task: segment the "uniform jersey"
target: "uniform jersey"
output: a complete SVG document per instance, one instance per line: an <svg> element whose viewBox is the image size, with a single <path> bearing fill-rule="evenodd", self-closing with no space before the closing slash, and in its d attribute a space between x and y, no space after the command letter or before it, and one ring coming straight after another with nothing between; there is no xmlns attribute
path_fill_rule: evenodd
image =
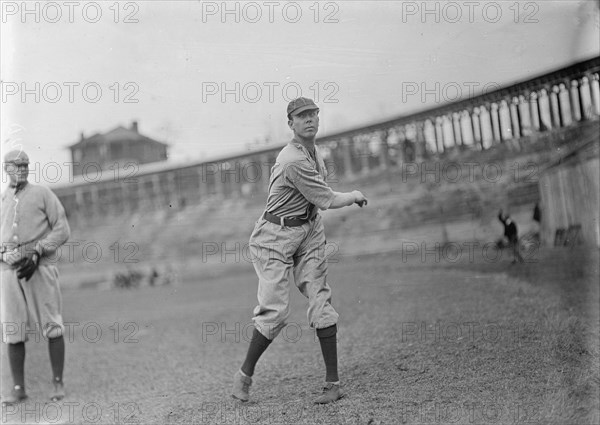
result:
<svg viewBox="0 0 600 425"><path fill-rule="evenodd" d="M1 221L0 230L2 247L7 250L26 245L30 245L44 255L50 255L68 240L70 234L70 230L62 204L51 190L42 186L27 183L17 194L13 188L9 188L2 194Z"/></svg>
<svg viewBox="0 0 600 425"><path fill-rule="evenodd" d="M334 191L326 184L327 172L323 159L316 152L312 153L300 143L293 140L282 149L278 156L275 164L272 168L269 186L269 193L266 207L266 211L280 217L291 218L309 218L313 205L323 210L329 208L334 198Z"/></svg>

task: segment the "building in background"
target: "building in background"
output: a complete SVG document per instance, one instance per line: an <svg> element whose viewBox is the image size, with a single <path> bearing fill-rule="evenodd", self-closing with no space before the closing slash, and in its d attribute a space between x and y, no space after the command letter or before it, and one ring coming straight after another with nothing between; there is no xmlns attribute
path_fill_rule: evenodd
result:
<svg viewBox="0 0 600 425"><path fill-rule="evenodd" d="M552 243L547 232L554 228L575 232L581 225L581 231L592 232L596 229L581 220L552 224L543 220L552 218L546 211L554 205L539 186L537 170L554 161L556 157L588 140L598 140L600 109L600 57L594 57L467 99L438 106L385 121L360 126L317 138L317 144L330 173L328 179L332 182L339 178L346 182L387 174L391 186L394 173L402 177L397 190L411 190L407 178L427 179L427 173L442 173L447 183L467 183L447 199L452 205L444 205L444 219L470 216L508 204L512 209L531 208L541 200L542 232L543 240ZM218 197L222 200L263 196L268 189L270 170L284 144L257 151L245 152L178 164L165 160L144 165L143 158L132 160L134 166L123 165L121 170L115 170L113 163L135 157L121 153L105 161L106 172L96 173L94 168L83 169L70 183L54 188L69 215L70 221L88 227L91 222L153 211L174 211ZM421 220L438 220L439 210L431 217L431 202L425 199L417 216ZM102 137L126 132L138 137L137 131L118 128ZM480 183L491 181L495 183L484 195ZM472 163L483 174L473 180L475 169L463 167ZM524 161L524 168L515 167L517 157ZM494 175L487 174L490 167L498 172ZM592 203L588 212L599 209Z"/></svg>
<svg viewBox="0 0 600 425"><path fill-rule="evenodd" d="M99 133L86 138L82 133L79 141L69 147L73 164L73 172L74 176L85 174L95 174L105 170L125 167L129 163L134 163L136 166L166 160L168 156L168 145L150 138L139 133L137 121L133 121L130 129L119 126L103 135Z"/></svg>

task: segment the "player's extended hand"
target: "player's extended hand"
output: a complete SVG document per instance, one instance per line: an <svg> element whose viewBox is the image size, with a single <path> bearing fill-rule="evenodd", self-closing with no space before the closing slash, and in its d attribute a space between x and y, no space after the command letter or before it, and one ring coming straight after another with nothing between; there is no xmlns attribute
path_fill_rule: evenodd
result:
<svg viewBox="0 0 600 425"><path fill-rule="evenodd" d="M359 191L357 189L355 192L354 190L355 199L355 203L361 207L366 206L368 202L367 198Z"/></svg>
<svg viewBox="0 0 600 425"><path fill-rule="evenodd" d="M17 272L17 277L20 279L24 279L28 281L34 273L38 266L40 257L39 253L33 252L32 256L29 256L22 258L18 265Z"/></svg>
<svg viewBox="0 0 600 425"><path fill-rule="evenodd" d="M2 253L2 261L10 265L15 265L18 261L22 259L21 253L21 249L16 248L15 249Z"/></svg>

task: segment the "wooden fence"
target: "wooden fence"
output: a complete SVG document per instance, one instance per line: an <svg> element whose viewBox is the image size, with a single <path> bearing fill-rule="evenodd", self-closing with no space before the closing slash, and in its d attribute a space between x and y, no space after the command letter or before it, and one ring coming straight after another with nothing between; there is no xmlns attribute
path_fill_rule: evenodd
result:
<svg viewBox="0 0 600 425"><path fill-rule="evenodd" d="M541 175L539 183L540 187L542 220L541 225L541 233L542 241L545 245L564 246L586 245L600 247L600 225L599 221L600 207L600 184L599 141L596 139L575 150L547 168Z"/></svg>

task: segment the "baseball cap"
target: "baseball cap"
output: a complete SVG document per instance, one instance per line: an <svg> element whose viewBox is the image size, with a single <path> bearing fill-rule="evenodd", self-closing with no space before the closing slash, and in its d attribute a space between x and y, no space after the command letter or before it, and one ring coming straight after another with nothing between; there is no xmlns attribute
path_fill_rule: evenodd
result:
<svg viewBox="0 0 600 425"><path fill-rule="evenodd" d="M17 165L25 164L29 164L29 158L27 154L22 150L14 150L7 153L4 158L4 162L7 163L13 163Z"/></svg>
<svg viewBox="0 0 600 425"><path fill-rule="evenodd" d="M319 109L312 99L301 97L291 101L288 105L287 110L287 115L290 116L293 114L297 114L302 112L306 110L315 109Z"/></svg>

